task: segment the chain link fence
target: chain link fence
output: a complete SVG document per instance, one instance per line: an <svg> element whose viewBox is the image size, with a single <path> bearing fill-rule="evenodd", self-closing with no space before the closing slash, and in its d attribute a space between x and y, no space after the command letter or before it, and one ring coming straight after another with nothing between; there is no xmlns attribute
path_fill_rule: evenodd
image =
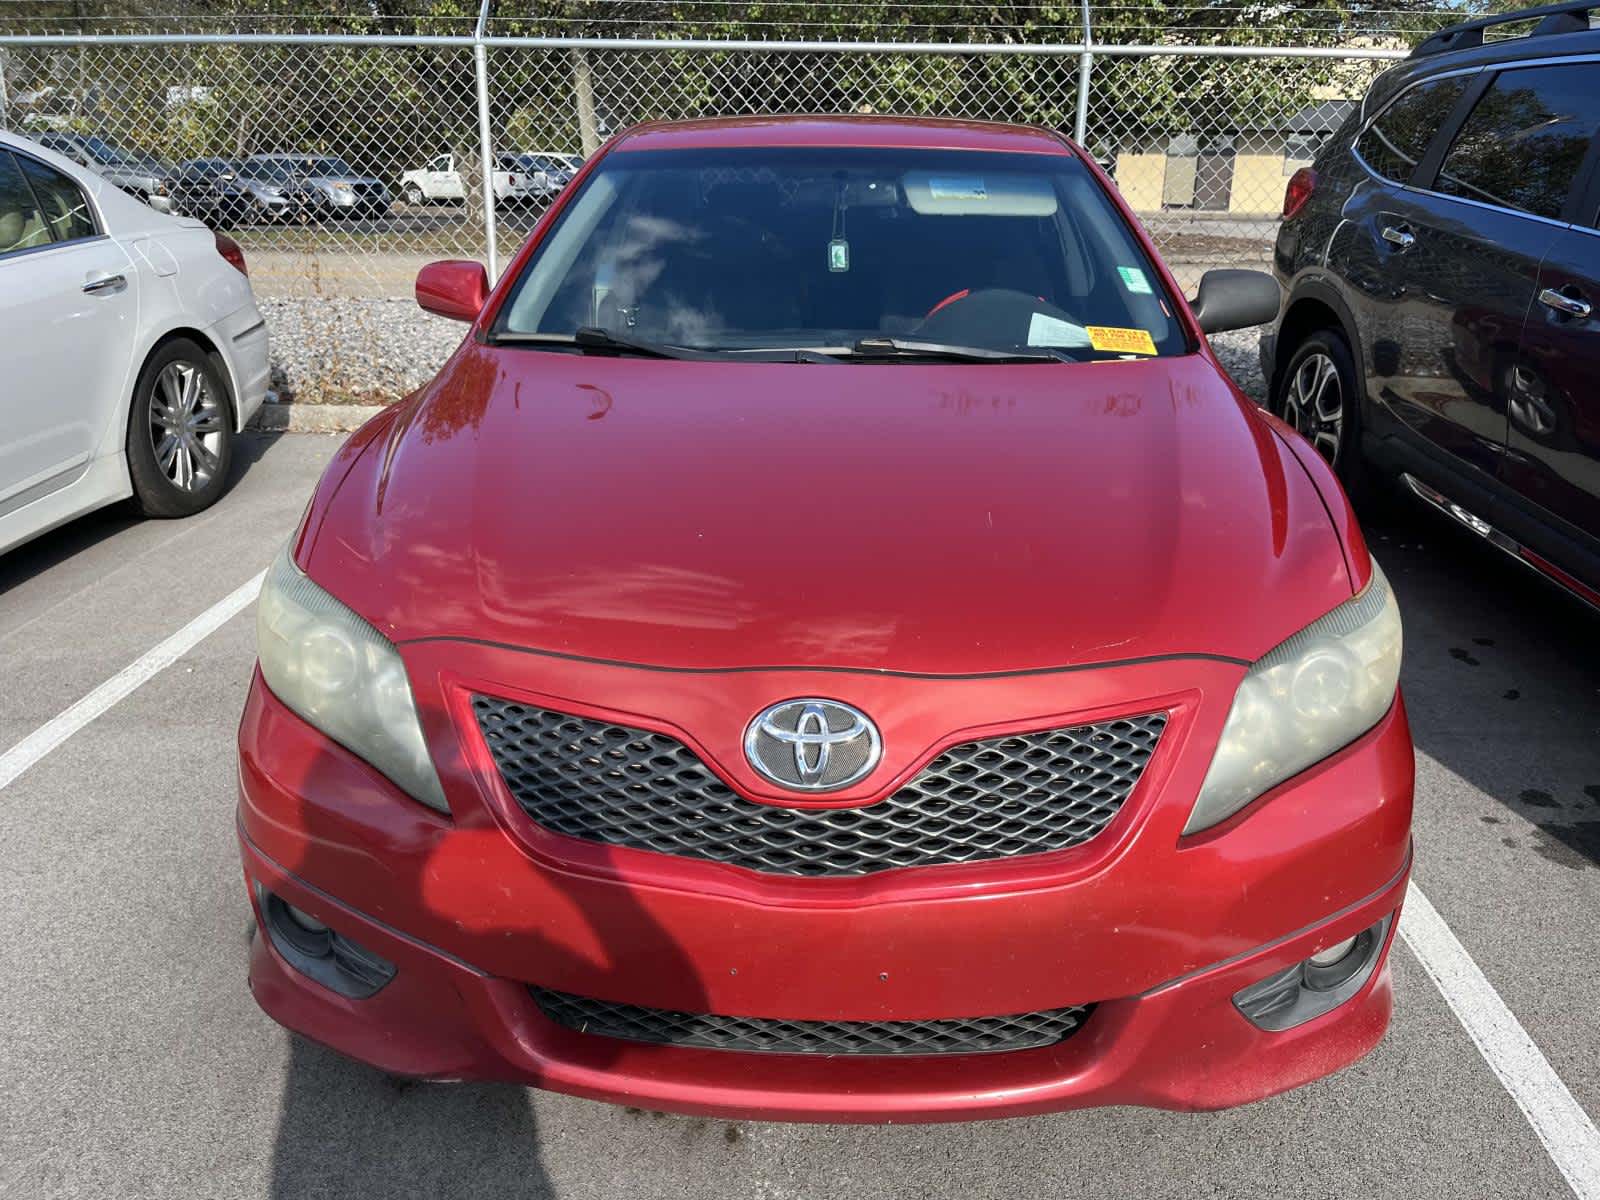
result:
<svg viewBox="0 0 1600 1200"><path fill-rule="evenodd" d="M425 379L460 332L443 322L412 319L411 288L418 267L440 257L474 258L502 267L583 159L620 128L646 120L735 114L884 112L1034 123L1077 137L1111 174L1187 287L1213 265L1266 265L1287 178L1339 127L1379 71L1406 52L1400 46L1292 47L1097 44L1079 24L1053 44L817 43L566 37L517 38L484 31L430 36L244 34L0 37L0 125L85 161L126 189L227 230L242 246L284 365L278 386L305 399L394 394Z"/></svg>

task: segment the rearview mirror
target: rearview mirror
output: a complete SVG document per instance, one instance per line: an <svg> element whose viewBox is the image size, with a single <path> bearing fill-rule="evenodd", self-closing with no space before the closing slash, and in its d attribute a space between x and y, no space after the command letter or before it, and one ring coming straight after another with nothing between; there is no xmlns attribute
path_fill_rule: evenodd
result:
<svg viewBox="0 0 1600 1200"><path fill-rule="evenodd" d="M1280 288L1275 278L1261 271L1234 269L1220 269L1206 272L1201 279L1196 296L1189 305L1202 331L1209 334L1269 323L1277 317L1281 296Z"/></svg>
<svg viewBox="0 0 1600 1200"><path fill-rule="evenodd" d="M473 321L481 311L489 295L489 284L485 268L478 262L466 260L448 260L428 264L419 271L415 285L415 294L419 306L426 311L456 320Z"/></svg>

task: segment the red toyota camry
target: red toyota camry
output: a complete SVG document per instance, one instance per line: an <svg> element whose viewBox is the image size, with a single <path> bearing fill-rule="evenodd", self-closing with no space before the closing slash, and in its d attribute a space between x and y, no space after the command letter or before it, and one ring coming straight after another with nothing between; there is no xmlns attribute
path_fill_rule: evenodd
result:
<svg viewBox="0 0 1600 1200"><path fill-rule="evenodd" d="M1272 318L1277 287L1252 272L1213 272L1187 302L1106 177L1073 145L1042 129L924 120L755 118L642 127L617 137L569 186L493 291L476 263L434 264L417 279L419 302L472 328L435 380L355 434L331 465L260 597L260 658L240 730L239 842L258 924L249 977L262 1008L290 1028L394 1074L512 1081L635 1105L726 1116L842 1121L963 1119L1115 1103L1203 1109L1247 1102L1336 1071L1376 1045L1391 1015L1387 954L1409 869L1414 754L1397 686L1402 641L1397 605L1333 476L1307 444L1236 391L1203 334Z"/></svg>

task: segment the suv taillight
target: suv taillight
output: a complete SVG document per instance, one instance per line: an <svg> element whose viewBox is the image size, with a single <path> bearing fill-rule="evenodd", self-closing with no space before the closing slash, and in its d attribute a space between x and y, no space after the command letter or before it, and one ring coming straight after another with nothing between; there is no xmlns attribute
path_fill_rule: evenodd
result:
<svg viewBox="0 0 1600 1200"><path fill-rule="evenodd" d="M1302 167L1292 175L1286 187L1281 216L1285 219L1293 218L1300 212L1311 197L1315 189L1317 178L1315 171L1308 167Z"/></svg>
<svg viewBox="0 0 1600 1200"><path fill-rule="evenodd" d="M225 234L216 231L214 238L217 251L225 260L243 275L248 276L248 270L243 251L239 244L233 239Z"/></svg>

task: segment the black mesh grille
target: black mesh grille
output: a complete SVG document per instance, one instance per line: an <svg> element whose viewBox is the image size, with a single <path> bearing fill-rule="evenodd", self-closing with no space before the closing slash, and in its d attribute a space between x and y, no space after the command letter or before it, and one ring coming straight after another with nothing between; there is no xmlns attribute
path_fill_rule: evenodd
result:
<svg viewBox="0 0 1600 1200"><path fill-rule="evenodd" d="M680 742L668 736L477 695L472 702L483 733L511 794L532 819L549 830L585 840L723 862L769 873L811 876L850 876L909 866L955 863L1044 852L1079 845L1096 835L1119 811L1149 760L1167 720L1163 713L961 744L937 756L913 780L880 802L857 808L799 809L751 802L737 795Z"/></svg>
<svg viewBox="0 0 1600 1200"><path fill-rule="evenodd" d="M1034 1049L1058 1043L1080 1028L1093 1006L1076 1006L1008 1016L897 1021L806 1021L688 1013L608 1002L539 988L531 989L536 1002L549 1019L578 1032L646 1043L739 1051L802 1054L899 1055L967 1054Z"/></svg>

